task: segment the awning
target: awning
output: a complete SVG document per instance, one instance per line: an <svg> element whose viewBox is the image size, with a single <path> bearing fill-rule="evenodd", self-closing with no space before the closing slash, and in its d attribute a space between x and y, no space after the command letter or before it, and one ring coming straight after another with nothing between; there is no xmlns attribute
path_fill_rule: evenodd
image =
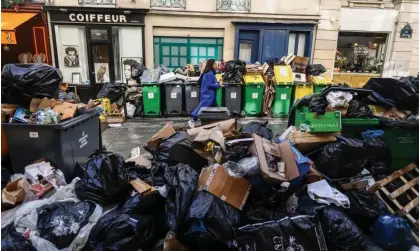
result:
<svg viewBox="0 0 419 251"><path fill-rule="evenodd" d="M5 12L1 12L1 43L4 44L16 44L16 39L15 30L18 26L22 24L36 15L38 14L36 13L21 13Z"/></svg>

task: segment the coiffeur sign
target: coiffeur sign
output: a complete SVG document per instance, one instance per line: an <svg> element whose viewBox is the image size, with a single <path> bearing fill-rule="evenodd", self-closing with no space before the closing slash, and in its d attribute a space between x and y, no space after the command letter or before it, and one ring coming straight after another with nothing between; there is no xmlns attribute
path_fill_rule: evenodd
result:
<svg viewBox="0 0 419 251"><path fill-rule="evenodd" d="M131 13L129 14L121 13L85 12L81 12L70 11L66 12L50 12L51 22L62 23L89 23L112 24L144 24L144 14Z"/></svg>

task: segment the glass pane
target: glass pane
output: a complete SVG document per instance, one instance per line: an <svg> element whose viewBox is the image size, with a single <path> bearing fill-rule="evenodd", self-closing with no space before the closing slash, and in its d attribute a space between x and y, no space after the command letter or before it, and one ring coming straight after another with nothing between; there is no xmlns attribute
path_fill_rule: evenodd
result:
<svg viewBox="0 0 419 251"><path fill-rule="evenodd" d="M187 43L187 39L185 38L161 38L161 42L168 43Z"/></svg>
<svg viewBox="0 0 419 251"><path fill-rule="evenodd" d="M163 65L168 66L170 65L170 57L163 57Z"/></svg>
<svg viewBox="0 0 419 251"><path fill-rule="evenodd" d="M299 56L303 57L305 52L306 38L306 34L302 33L299 34L298 49L297 56Z"/></svg>
<svg viewBox="0 0 419 251"><path fill-rule="evenodd" d="M191 64L195 65L198 64L198 58L191 58Z"/></svg>
<svg viewBox="0 0 419 251"><path fill-rule="evenodd" d="M164 56L169 55L170 55L170 47L168 46L163 46L163 50L162 53Z"/></svg>
<svg viewBox="0 0 419 251"><path fill-rule="evenodd" d="M182 57L181 59L180 57L180 66L185 66L187 63L187 58L186 57Z"/></svg>
<svg viewBox="0 0 419 251"><path fill-rule="evenodd" d="M177 56L179 53L179 47L177 46L172 46L171 49L171 55L173 56Z"/></svg>
<svg viewBox="0 0 419 251"><path fill-rule="evenodd" d="M180 55L182 56L186 56L187 54L187 47L180 47Z"/></svg>
<svg viewBox="0 0 419 251"><path fill-rule="evenodd" d="M252 44L250 43L240 43L239 48L239 59L246 62L251 62L252 46Z"/></svg>
<svg viewBox="0 0 419 251"><path fill-rule="evenodd" d="M295 44L296 34L294 33L290 33L289 36L288 52L288 55L293 54L295 54Z"/></svg>
<svg viewBox="0 0 419 251"><path fill-rule="evenodd" d="M204 58L201 58L200 57L199 62L204 62L208 59Z"/></svg>
<svg viewBox="0 0 419 251"><path fill-rule="evenodd" d="M208 48L204 47L200 47L199 50L199 56L207 56L206 49Z"/></svg>
<svg viewBox="0 0 419 251"><path fill-rule="evenodd" d="M218 40L218 44L223 44L223 39L218 39L217 42Z"/></svg>
<svg viewBox="0 0 419 251"><path fill-rule="evenodd" d="M155 42L160 42L160 38L156 37L154 37L153 40Z"/></svg>
<svg viewBox="0 0 419 251"><path fill-rule="evenodd" d="M108 45L98 44L100 45L92 45L92 49L94 68L95 77L96 83L105 83L110 82L109 69L109 62Z"/></svg>
<svg viewBox="0 0 419 251"><path fill-rule="evenodd" d="M218 58L219 60L223 59L223 46L218 46Z"/></svg>
<svg viewBox="0 0 419 251"><path fill-rule="evenodd" d="M197 38L193 38L189 40L191 42L189 43L200 44L216 44L217 42L217 40L215 39L198 38Z"/></svg>
<svg viewBox="0 0 419 251"><path fill-rule="evenodd" d="M207 56L210 57L215 57L215 48L210 47L208 48L208 52Z"/></svg>
<svg viewBox="0 0 419 251"><path fill-rule="evenodd" d="M191 56L198 56L198 47L191 47Z"/></svg>
<svg viewBox="0 0 419 251"><path fill-rule="evenodd" d="M160 55L160 46L157 44L155 44L154 47L154 64L156 67L159 63Z"/></svg>
<svg viewBox="0 0 419 251"><path fill-rule="evenodd" d="M94 40L108 40L107 30L105 29L91 29L91 39Z"/></svg>
<svg viewBox="0 0 419 251"><path fill-rule="evenodd" d="M178 57L171 57L171 65L169 66L175 67L173 66L178 66L179 62Z"/></svg>

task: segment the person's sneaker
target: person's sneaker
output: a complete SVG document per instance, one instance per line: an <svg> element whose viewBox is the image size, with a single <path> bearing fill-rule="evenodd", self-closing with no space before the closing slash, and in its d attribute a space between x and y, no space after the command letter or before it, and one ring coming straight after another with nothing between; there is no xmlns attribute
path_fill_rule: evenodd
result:
<svg viewBox="0 0 419 251"><path fill-rule="evenodd" d="M193 129L195 126L195 122L193 120L189 120L188 123L190 128Z"/></svg>

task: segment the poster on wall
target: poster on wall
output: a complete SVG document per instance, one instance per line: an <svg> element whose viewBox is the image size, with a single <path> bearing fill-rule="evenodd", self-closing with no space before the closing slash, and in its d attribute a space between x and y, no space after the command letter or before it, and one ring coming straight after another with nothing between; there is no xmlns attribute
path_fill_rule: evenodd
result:
<svg viewBox="0 0 419 251"><path fill-rule="evenodd" d="M94 63L94 70L96 78L96 83L106 83L110 82L109 70L109 66L108 63Z"/></svg>
<svg viewBox="0 0 419 251"><path fill-rule="evenodd" d="M132 77L138 75L137 71L140 66L141 68L142 62L142 58L140 57L121 57L122 73L122 79L125 84L128 80L128 84L133 84L133 85L137 84L137 81Z"/></svg>
<svg viewBox="0 0 419 251"><path fill-rule="evenodd" d="M62 55L64 55L64 59L63 59L65 68L66 67L78 67L80 66L79 59L79 49L77 45L63 45L62 48Z"/></svg>

